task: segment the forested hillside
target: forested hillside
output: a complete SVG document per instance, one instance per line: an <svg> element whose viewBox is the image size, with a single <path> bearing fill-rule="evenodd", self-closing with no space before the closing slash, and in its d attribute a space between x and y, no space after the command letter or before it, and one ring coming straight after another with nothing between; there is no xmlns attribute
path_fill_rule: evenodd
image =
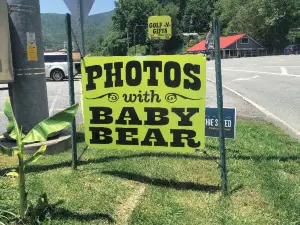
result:
<svg viewBox="0 0 300 225"><path fill-rule="evenodd" d="M65 35L65 15L61 14L41 14L42 27L45 49L52 49L56 50L64 47L64 41L66 40ZM113 12L111 12L96 14L88 17L85 28L86 42L87 44L96 41L101 37L106 37L110 32L112 28L112 16ZM75 35L78 31L75 29L76 23L72 21Z"/></svg>
<svg viewBox="0 0 300 225"><path fill-rule="evenodd" d="M230 35L240 33L246 33L266 47L269 53L282 53L283 49L287 44L299 41L300 35L300 0L137 0L117 0L115 11L90 16L85 27L86 41L86 45L88 53L96 55L120 55L133 54L136 46L137 53L144 54L158 54L161 46L162 53L171 54L183 52L189 47L205 37L211 26L213 15L219 15L221 20L222 28L222 35ZM55 49L62 48L65 39L64 22L64 15L56 14L42 14L42 22L45 45L46 48ZM173 36L170 40L161 42L149 40L147 36L147 25L148 17L152 15L170 15L172 19ZM199 39L183 37L182 33L188 33L195 32L199 34ZM136 42L134 42L134 32L136 35Z"/></svg>
<svg viewBox="0 0 300 225"><path fill-rule="evenodd" d="M223 26L223 34L242 33L247 33L265 46L269 51L269 53L282 53L284 48L287 44L295 42L296 37L300 38L300 30L295 29L300 27L300 0L219 0L216 6L216 10L220 13Z"/></svg>
<svg viewBox="0 0 300 225"><path fill-rule="evenodd" d="M133 45L137 44L137 52L143 54L158 54L160 43L156 41L150 41L147 37L147 20L150 15L169 15L172 17L173 31L173 36L170 40L162 42L162 49L165 54L171 54L181 52L199 40L191 40L182 36L182 33L192 32L196 32L200 34L200 38L204 38L211 26L212 17L216 14L220 16L222 27L222 35L229 35L239 33L246 33L258 41L268 49L269 53L281 53L285 45L295 42L300 36L300 32L296 29L300 27L300 0L196 0L119 0L116 4L116 8L113 14L113 30L107 38L100 38L90 46L89 51L94 54L109 55L127 55L127 31L129 38L129 53L134 54ZM134 32L136 26L136 43L134 43Z"/></svg>

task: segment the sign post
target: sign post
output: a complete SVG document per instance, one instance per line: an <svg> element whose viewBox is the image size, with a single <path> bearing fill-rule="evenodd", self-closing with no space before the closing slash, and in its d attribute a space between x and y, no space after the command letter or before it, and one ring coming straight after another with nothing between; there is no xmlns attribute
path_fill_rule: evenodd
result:
<svg viewBox="0 0 300 225"><path fill-rule="evenodd" d="M216 80L217 102L218 110L219 132L219 147L221 163L221 167L222 191L223 195L227 195L228 190L227 183L227 177L226 156L225 142L224 131L223 106L222 80L221 68L221 64L220 39L220 27L219 18L214 18L213 25L213 29L215 48L215 58Z"/></svg>
<svg viewBox="0 0 300 225"><path fill-rule="evenodd" d="M80 29L81 39L81 49L82 55L84 58L85 54L85 43L84 28L84 24L85 18L83 6L84 6L83 4L83 0L78 0L79 14L80 15L79 18Z"/></svg>
<svg viewBox="0 0 300 225"><path fill-rule="evenodd" d="M69 91L69 98L70 106L74 105L75 104L74 83L73 64L72 43L71 19L71 18L70 14L66 14L66 20L65 18L66 24L67 48L68 68ZM73 169L77 169L77 153L76 132L76 117L72 122L71 134L72 148L72 167Z"/></svg>
<svg viewBox="0 0 300 225"><path fill-rule="evenodd" d="M84 23L87 18L90 11L95 1L96 0L64 0L64 1L71 13L74 19L75 18L77 22L78 20L78 26L80 30L81 39L80 43L82 56L85 56L85 52L84 29Z"/></svg>

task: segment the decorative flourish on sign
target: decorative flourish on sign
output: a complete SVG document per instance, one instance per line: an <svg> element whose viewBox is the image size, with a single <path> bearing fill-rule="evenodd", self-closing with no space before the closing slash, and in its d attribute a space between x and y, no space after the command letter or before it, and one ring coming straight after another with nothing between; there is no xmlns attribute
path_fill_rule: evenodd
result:
<svg viewBox="0 0 300 225"><path fill-rule="evenodd" d="M109 93L93 98L85 98L91 100L101 99L107 96L108 97L108 101L113 102L117 102L119 99L119 95L116 93Z"/></svg>
<svg viewBox="0 0 300 225"><path fill-rule="evenodd" d="M170 103L173 103L177 101L177 97L180 97L184 99L191 100L201 100L202 98L197 99L191 98L175 93L169 93L165 95L165 100Z"/></svg>

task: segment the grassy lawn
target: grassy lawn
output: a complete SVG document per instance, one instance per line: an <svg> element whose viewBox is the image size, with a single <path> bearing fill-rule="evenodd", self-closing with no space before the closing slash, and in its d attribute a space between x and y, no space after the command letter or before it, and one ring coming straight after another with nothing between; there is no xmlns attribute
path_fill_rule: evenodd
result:
<svg viewBox="0 0 300 225"><path fill-rule="evenodd" d="M166 224L192 225L209 224L300 224L300 144L270 124L239 121L237 125L237 141L230 140L226 141L227 149L227 159L230 193L228 197L222 198L220 191L220 169L218 163L218 139L207 139L207 155L202 153L192 154L172 154L155 152L113 151L91 149L84 151L85 146L82 133L78 135L79 147L79 154L83 153L80 159L80 164L77 171L72 171L70 167L71 155L70 151L54 156L47 156L27 168L27 187L29 199L35 207L39 196L46 191L50 204L45 212L36 213L32 211L30 225L39 217L41 224L70 224L74 225L81 224L151 224L155 225ZM18 213L18 192L16 179L3 176L9 168L13 168L16 164L16 159L0 156L0 208Z"/></svg>

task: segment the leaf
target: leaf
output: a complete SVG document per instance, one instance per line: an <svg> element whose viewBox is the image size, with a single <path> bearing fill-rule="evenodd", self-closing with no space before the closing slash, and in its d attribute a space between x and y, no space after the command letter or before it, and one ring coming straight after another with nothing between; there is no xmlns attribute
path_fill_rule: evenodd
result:
<svg viewBox="0 0 300 225"><path fill-rule="evenodd" d="M3 219L5 216L3 215L9 215L11 218L11 216L15 218L19 218L20 217L15 214L11 212L5 210L1 210L0 208L0 217L1 215Z"/></svg>
<svg viewBox="0 0 300 225"><path fill-rule="evenodd" d="M20 175L16 172L10 172L5 175L7 176L13 177L17 177Z"/></svg>
<svg viewBox="0 0 300 225"><path fill-rule="evenodd" d="M14 115L9 98L6 99L4 106L4 114L7 116L8 120L7 132L9 135L9 137L13 139L18 141L18 137L19 137L19 141L25 136L22 134L20 134L20 131Z"/></svg>
<svg viewBox="0 0 300 225"><path fill-rule="evenodd" d="M37 152L34 152L36 153L24 162L25 166L29 164L29 163L36 162L39 158L43 156L47 148L47 146L46 145L42 146L41 146Z"/></svg>
<svg viewBox="0 0 300 225"><path fill-rule="evenodd" d="M17 134L16 129L15 129L10 132L12 133L9 133L9 138L10 138L15 141L17 140ZM22 138L26 137L25 136L22 132Z"/></svg>
<svg viewBox="0 0 300 225"><path fill-rule="evenodd" d="M4 146L0 145L0 153L11 157L16 155L18 152L16 148L8 148Z"/></svg>
<svg viewBox="0 0 300 225"><path fill-rule="evenodd" d="M12 108L10 102L9 98L7 98L6 102L5 100L4 109L4 113L6 116L8 120L8 124L6 129L7 133L11 133L14 129L15 127L14 120L14 116Z"/></svg>
<svg viewBox="0 0 300 225"><path fill-rule="evenodd" d="M64 129L72 122L77 112L79 106L78 104L74 104L74 105L48 118L41 122L37 125L27 134L23 140L24 143L42 142L47 141L48 136Z"/></svg>
<svg viewBox="0 0 300 225"><path fill-rule="evenodd" d="M7 221L9 221L9 218L5 216L2 216L0 213L0 218L2 218ZM5 224L4 223L0 221L0 225L7 225Z"/></svg>

